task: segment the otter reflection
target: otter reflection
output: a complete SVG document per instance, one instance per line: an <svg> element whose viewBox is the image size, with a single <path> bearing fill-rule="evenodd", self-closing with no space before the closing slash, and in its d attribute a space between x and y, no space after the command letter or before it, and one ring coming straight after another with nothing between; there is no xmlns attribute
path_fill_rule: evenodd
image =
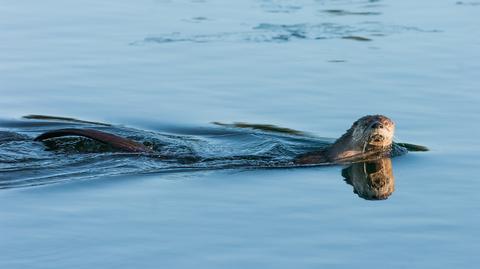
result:
<svg viewBox="0 0 480 269"><path fill-rule="evenodd" d="M354 191L358 196L367 200L380 200L387 199L394 191L394 178L392 170L392 163L390 158L384 158L382 159L372 161L355 163L342 170L342 175L347 183L353 186Z"/></svg>

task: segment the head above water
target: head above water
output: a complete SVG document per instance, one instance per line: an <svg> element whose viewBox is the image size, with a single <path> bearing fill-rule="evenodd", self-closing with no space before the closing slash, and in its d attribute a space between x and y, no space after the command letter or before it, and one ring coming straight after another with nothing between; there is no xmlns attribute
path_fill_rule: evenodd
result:
<svg viewBox="0 0 480 269"><path fill-rule="evenodd" d="M382 148L391 146L393 140L395 125L393 121L387 117L382 115L368 115L359 119L352 125L351 130L352 141L353 145L361 146L363 148L367 146L370 148L375 147L380 147Z"/></svg>
<svg viewBox="0 0 480 269"><path fill-rule="evenodd" d="M350 162L360 159L364 159L377 153L382 153L387 151L392 145L395 126L394 122L386 116L380 115L367 115L355 121L351 127L343 136L336 140L334 144L327 149L326 156L330 162Z"/></svg>

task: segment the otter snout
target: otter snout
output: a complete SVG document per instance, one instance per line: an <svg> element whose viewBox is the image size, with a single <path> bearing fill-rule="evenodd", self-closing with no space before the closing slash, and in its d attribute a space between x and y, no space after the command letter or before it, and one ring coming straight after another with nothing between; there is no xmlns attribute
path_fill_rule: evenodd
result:
<svg viewBox="0 0 480 269"><path fill-rule="evenodd" d="M368 144L376 146L387 146L391 144L393 139L394 125L393 121L384 116L373 116L368 128L364 131L370 135L368 135L369 139Z"/></svg>

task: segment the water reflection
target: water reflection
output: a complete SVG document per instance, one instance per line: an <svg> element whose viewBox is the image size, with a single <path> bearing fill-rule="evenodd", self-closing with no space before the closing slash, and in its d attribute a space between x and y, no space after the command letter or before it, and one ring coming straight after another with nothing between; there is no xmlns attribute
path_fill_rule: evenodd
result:
<svg viewBox="0 0 480 269"><path fill-rule="evenodd" d="M392 168L392 163L390 158L384 158L378 160L365 162L355 163L342 170L342 175L347 183L353 186L353 190L358 196L367 200L383 200L388 198L394 191L394 178Z"/></svg>

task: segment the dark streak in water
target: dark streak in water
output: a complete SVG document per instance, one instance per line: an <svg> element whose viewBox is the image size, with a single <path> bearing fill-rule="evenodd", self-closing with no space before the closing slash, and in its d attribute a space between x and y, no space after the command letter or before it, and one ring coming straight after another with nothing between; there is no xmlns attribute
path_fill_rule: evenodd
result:
<svg viewBox="0 0 480 269"><path fill-rule="evenodd" d="M294 135L305 136L309 136L304 132L284 127L280 127L276 125L268 124L254 124L242 122L236 122L232 124L228 124L217 122L213 122L213 124L226 127L241 128L248 128L256 130L268 131L272 132L289 134Z"/></svg>
<svg viewBox="0 0 480 269"><path fill-rule="evenodd" d="M352 15L367 16L380 15L383 13L379 12L354 12L338 9L327 9L329 10L324 10L321 12L327 13L333 15L341 16Z"/></svg>
<svg viewBox="0 0 480 269"><path fill-rule="evenodd" d="M43 115L27 115L22 117L25 119L43 120L56 121L69 122L78 123L82 123L98 125L106 126L110 126L112 125L98 122L91 121L79 120L74 118L66 117L53 116Z"/></svg>
<svg viewBox="0 0 480 269"><path fill-rule="evenodd" d="M342 39L348 39L358 41L372 41L372 39L360 36L343 36Z"/></svg>
<svg viewBox="0 0 480 269"><path fill-rule="evenodd" d="M209 19L205 17L201 16L196 16L198 17L193 17L189 19L185 19L184 21L191 23L200 23L206 21L210 20Z"/></svg>
<svg viewBox="0 0 480 269"><path fill-rule="evenodd" d="M480 6L480 2L467 2L459 1L455 3L457 4L456 5L474 6Z"/></svg>

